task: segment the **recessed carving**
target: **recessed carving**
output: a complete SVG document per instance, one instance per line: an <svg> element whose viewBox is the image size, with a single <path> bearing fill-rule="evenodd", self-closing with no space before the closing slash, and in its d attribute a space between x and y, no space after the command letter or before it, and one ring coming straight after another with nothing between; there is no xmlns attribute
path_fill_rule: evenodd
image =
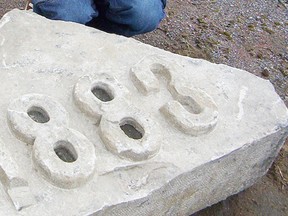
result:
<svg viewBox="0 0 288 216"><path fill-rule="evenodd" d="M128 118L124 118L120 123L120 127L125 134L129 137L133 139L141 139L145 133L145 132L141 125L133 119Z"/></svg>
<svg viewBox="0 0 288 216"><path fill-rule="evenodd" d="M43 108L35 106L32 106L32 107L28 109L27 113L32 120L38 123L45 123L49 122L50 118L49 115Z"/></svg>
<svg viewBox="0 0 288 216"><path fill-rule="evenodd" d="M94 95L100 100L103 102L108 102L113 100L114 98L113 94L110 87L107 84L103 83L97 83L96 85L95 83L95 87L94 85L91 90Z"/></svg>
<svg viewBox="0 0 288 216"><path fill-rule="evenodd" d="M65 162L70 163L77 161L78 155L75 149L71 143L67 141L62 140L55 142L54 150L56 154L59 158L60 159Z"/></svg>

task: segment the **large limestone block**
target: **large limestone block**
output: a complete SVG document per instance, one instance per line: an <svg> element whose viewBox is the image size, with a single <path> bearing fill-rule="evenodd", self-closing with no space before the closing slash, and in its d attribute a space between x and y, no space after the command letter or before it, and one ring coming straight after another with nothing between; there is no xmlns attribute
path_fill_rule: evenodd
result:
<svg viewBox="0 0 288 216"><path fill-rule="evenodd" d="M269 82L242 70L176 55L141 43L135 40L105 33L76 24L48 20L32 13L14 10L3 17L0 23L0 136L0 215L114 215L187 215L219 201L248 187L266 172L280 149L286 136L288 115L286 107Z"/></svg>

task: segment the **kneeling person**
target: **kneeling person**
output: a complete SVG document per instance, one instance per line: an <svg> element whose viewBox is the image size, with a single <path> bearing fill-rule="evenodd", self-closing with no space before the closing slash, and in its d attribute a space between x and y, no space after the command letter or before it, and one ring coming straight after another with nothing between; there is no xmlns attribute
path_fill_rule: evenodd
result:
<svg viewBox="0 0 288 216"><path fill-rule="evenodd" d="M162 19L164 18L165 14L164 9L166 5L166 0L32 0L34 13L35 12L49 19L58 20L69 21L84 24L110 33L114 33L126 36L131 36L148 32L156 29Z"/></svg>

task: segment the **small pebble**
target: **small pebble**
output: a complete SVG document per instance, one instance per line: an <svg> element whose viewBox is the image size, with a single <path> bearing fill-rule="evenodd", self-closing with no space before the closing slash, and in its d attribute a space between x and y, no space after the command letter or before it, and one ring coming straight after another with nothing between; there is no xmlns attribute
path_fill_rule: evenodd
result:
<svg viewBox="0 0 288 216"><path fill-rule="evenodd" d="M269 77L270 73L268 69L269 68L264 68L262 72L262 75L265 77Z"/></svg>

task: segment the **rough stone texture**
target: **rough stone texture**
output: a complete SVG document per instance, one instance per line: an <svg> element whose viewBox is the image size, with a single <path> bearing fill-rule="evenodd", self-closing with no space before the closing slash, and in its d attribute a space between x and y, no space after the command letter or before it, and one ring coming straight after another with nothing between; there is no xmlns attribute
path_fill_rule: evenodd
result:
<svg viewBox="0 0 288 216"><path fill-rule="evenodd" d="M203 60L187 58L145 45L132 39L108 34L76 24L47 20L32 13L14 10L3 17L0 23L0 91L1 95L0 110L0 215L96 215L188 215L244 189L252 184L267 171L282 145L287 134L288 116L287 109L269 82L243 71L223 65L216 65Z"/></svg>

